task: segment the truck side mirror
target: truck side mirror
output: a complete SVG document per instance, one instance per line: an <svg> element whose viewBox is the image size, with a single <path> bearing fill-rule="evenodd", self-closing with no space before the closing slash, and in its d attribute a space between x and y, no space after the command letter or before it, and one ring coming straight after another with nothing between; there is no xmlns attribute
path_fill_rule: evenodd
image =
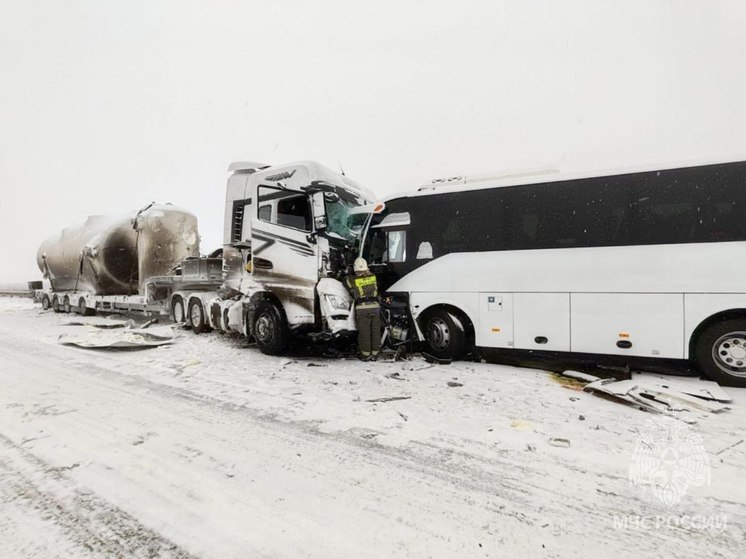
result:
<svg viewBox="0 0 746 559"><path fill-rule="evenodd" d="M314 220L314 226L316 231L321 231L327 228L328 223L327 221L325 200L323 192L314 192L311 196L311 198Z"/></svg>

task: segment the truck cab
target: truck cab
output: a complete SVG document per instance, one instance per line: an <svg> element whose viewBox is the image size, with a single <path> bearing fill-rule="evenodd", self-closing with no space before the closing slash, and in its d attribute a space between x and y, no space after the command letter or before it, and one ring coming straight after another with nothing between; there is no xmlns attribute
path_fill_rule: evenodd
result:
<svg viewBox="0 0 746 559"><path fill-rule="evenodd" d="M351 299L342 282L346 273L348 260L358 242L359 230L352 226L349 218L353 209L370 204L374 194L343 175L310 160L283 165L270 166L252 162L237 162L230 165L226 196L223 256L224 282L220 297L209 302L211 326L227 330L236 330L255 338L262 352L276 354L283 350L290 334L309 334L315 337L336 337L355 330Z"/></svg>

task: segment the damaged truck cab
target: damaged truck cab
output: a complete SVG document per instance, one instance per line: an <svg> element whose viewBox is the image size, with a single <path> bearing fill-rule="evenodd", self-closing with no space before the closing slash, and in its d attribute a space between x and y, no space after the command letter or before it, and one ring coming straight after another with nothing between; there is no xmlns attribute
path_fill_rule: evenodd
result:
<svg viewBox="0 0 746 559"><path fill-rule="evenodd" d="M222 251L223 281L216 298L215 292L184 290L172 293L170 304L175 321L183 317L196 333L211 328L226 331L236 331L254 338L262 352L277 355L284 350L290 335L303 334L326 339L345 335L355 330L351 299L342 282L346 273L348 261L356 246L359 232L351 226L350 214L355 209L370 203L373 197L371 193L345 176L309 160L280 166L270 166L249 162L237 162L230 165L225 207L224 243Z"/></svg>

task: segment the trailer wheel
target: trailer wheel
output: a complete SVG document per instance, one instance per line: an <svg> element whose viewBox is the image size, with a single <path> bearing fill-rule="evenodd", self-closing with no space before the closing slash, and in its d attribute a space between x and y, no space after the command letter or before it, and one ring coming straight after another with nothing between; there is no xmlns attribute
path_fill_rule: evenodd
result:
<svg viewBox="0 0 746 559"><path fill-rule="evenodd" d="M88 308L84 297L80 297L78 303L77 312L82 316L91 316L95 314L95 309Z"/></svg>
<svg viewBox="0 0 746 559"><path fill-rule="evenodd" d="M706 329L697 339L694 354L696 365L704 375L724 385L739 387L746 387L746 318L733 318L714 324Z"/></svg>
<svg viewBox="0 0 746 559"><path fill-rule="evenodd" d="M43 311L44 310L49 310L51 307L51 302L49 297L45 292L42 297L41 303Z"/></svg>
<svg viewBox="0 0 746 559"><path fill-rule="evenodd" d="M65 296L63 300L63 311L66 313L70 313L72 309L70 302L69 296Z"/></svg>
<svg viewBox="0 0 746 559"><path fill-rule="evenodd" d="M271 301L262 301L257 306L254 316L253 334L257 344L261 352L268 355L279 355L284 351L287 345L289 334L287 322L284 314L277 304Z"/></svg>
<svg viewBox="0 0 746 559"><path fill-rule="evenodd" d="M185 320L184 305L183 300L179 295L173 298L171 305L171 315L174 322L178 324L183 323L188 325L188 321Z"/></svg>
<svg viewBox="0 0 746 559"><path fill-rule="evenodd" d="M201 301L195 298L190 301L189 306L189 310L188 321L193 331L198 334L209 331L209 327L206 321L206 316Z"/></svg>
<svg viewBox="0 0 746 559"><path fill-rule="evenodd" d="M61 309L59 299L57 295L54 295L52 299L51 305L54 312L57 313L61 312Z"/></svg>
<svg viewBox="0 0 746 559"><path fill-rule="evenodd" d="M466 335L462 323L445 309L435 308L427 312L422 322L425 348L426 352L440 359L446 359L457 360L462 356L466 341Z"/></svg>

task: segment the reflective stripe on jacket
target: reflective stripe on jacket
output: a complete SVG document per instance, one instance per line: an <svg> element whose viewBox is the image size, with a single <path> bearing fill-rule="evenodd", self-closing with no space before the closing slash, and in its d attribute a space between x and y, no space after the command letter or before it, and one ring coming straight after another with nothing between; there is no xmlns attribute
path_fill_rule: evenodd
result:
<svg viewBox="0 0 746 559"><path fill-rule="evenodd" d="M378 299L378 290L376 276L370 273L358 276L348 276L346 280L346 284L357 304L364 303L377 303Z"/></svg>

